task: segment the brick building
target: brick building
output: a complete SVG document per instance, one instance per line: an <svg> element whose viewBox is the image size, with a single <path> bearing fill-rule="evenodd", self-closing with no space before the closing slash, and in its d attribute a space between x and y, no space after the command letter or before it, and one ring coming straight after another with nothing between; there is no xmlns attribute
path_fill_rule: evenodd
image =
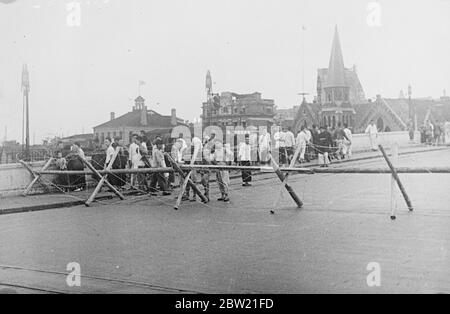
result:
<svg viewBox="0 0 450 314"><path fill-rule="evenodd" d="M245 127L250 126L270 126L274 123L275 109L274 99L265 99L261 97L261 93L257 92L249 94L241 94L230 92L223 92L220 94L212 94L211 78L209 70L206 77L207 102L203 102L201 115L204 127L214 125L222 127L231 126L241 126Z"/></svg>

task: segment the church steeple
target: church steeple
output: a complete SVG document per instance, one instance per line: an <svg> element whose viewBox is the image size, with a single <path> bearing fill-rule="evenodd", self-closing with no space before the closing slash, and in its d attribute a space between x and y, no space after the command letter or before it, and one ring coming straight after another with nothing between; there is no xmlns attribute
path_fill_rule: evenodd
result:
<svg viewBox="0 0 450 314"><path fill-rule="evenodd" d="M345 69L344 64L342 50L337 27L336 25L335 29L328 69L326 70L323 85L325 99L321 99L322 106L320 114L321 124L335 127L340 124L346 124L351 127L354 126L355 110L354 110L350 101L350 86L346 79L346 74L353 74L354 72Z"/></svg>
<svg viewBox="0 0 450 314"><path fill-rule="evenodd" d="M342 51L338 31L336 24L335 31L332 46L331 54L329 64L327 80L326 85L328 87L342 87L346 86L345 77L345 71Z"/></svg>

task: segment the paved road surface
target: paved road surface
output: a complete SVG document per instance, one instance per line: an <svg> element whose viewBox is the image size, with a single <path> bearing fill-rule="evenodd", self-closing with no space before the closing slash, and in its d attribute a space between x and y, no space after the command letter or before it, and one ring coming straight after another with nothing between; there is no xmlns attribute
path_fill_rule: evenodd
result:
<svg viewBox="0 0 450 314"><path fill-rule="evenodd" d="M0 293L3 287L21 292L44 292L98 293L102 292L187 293L205 292L210 293L358 293L405 292L422 293L450 293L450 197L449 192L450 174L426 174L400 175L416 209L410 214L400 196L397 203L397 221L390 221L390 175L323 174L319 175L299 175L291 177L291 183L305 203L299 211L286 193L274 215L270 214L280 183L277 179L259 178L252 187L243 189L238 183L232 186L232 201L230 205L213 201L207 205L196 203L184 203L180 211L173 210L174 197L154 198L133 198L119 203L115 200L88 208L81 206L36 212L0 216ZM445 166L450 164L450 151L409 155L400 158L400 166ZM71 288L66 285L66 264L77 261L81 266L81 288ZM381 268L381 287L367 287L366 278L370 271L366 269L369 262L378 262ZM370 160L340 166L386 167L382 160Z"/></svg>

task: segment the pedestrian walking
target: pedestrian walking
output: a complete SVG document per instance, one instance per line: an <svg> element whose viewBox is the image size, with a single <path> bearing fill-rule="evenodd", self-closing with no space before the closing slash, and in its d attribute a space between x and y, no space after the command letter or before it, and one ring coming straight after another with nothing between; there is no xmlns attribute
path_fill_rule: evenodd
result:
<svg viewBox="0 0 450 314"><path fill-rule="evenodd" d="M378 149L377 144L378 130L376 125L374 121L371 121L371 122L367 127L365 131L365 133L369 135L370 146L373 151L375 151Z"/></svg>
<svg viewBox="0 0 450 314"><path fill-rule="evenodd" d="M230 179L228 170L218 170L216 174L217 181L221 195L222 196L216 200L220 201L229 202L229 189ZM231 150L227 152L223 144L220 140L216 140L214 144L213 163L217 165L226 165L226 155L231 154Z"/></svg>
<svg viewBox="0 0 450 314"><path fill-rule="evenodd" d="M294 155L295 137L292 131L291 127L288 127L285 133L285 139L286 159L286 164L290 164L292 159ZM305 153L306 151L306 143L305 145Z"/></svg>
<svg viewBox="0 0 450 314"><path fill-rule="evenodd" d="M343 130L346 136L346 140L344 142L345 151L344 152L344 157L348 159L350 159L352 155L352 140L353 140L352 136L352 131L349 129L347 124L345 122L344 127L344 129Z"/></svg>
<svg viewBox="0 0 450 314"><path fill-rule="evenodd" d="M261 164L264 165L268 163L270 159L269 155L271 139L270 140L270 135L267 131L267 127L262 127L264 128L260 128L261 133L259 136L259 159Z"/></svg>
<svg viewBox="0 0 450 314"><path fill-rule="evenodd" d="M249 142L249 137L246 133L244 142L240 143L239 147L238 156L239 161L241 166L250 166L251 164L251 146ZM251 172L251 171L246 170L242 170L242 182L243 182L242 186L251 186L252 177Z"/></svg>
<svg viewBox="0 0 450 314"><path fill-rule="evenodd" d="M300 163L304 163L305 161L305 156L308 139L308 136L305 130L305 125L302 125L300 131L298 134L296 140L296 146L299 151L300 151L299 156Z"/></svg>

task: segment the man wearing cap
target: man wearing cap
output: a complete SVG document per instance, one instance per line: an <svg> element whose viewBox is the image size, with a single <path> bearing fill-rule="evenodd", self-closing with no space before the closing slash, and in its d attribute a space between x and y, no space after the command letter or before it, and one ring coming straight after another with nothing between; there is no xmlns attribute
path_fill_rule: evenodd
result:
<svg viewBox="0 0 450 314"><path fill-rule="evenodd" d="M329 163L330 163L329 158L329 153L331 149L332 143L332 137L326 126L321 126L320 128L320 132L317 137L317 141L318 161L320 166L323 167L328 167Z"/></svg>
<svg viewBox="0 0 450 314"><path fill-rule="evenodd" d="M239 144L238 159L242 167L243 166L250 166L251 164L251 146L249 140L249 136L247 133L245 136L245 141ZM250 182L252 181L251 171L243 170L242 171L242 179L243 183L242 186L251 186Z"/></svg>

